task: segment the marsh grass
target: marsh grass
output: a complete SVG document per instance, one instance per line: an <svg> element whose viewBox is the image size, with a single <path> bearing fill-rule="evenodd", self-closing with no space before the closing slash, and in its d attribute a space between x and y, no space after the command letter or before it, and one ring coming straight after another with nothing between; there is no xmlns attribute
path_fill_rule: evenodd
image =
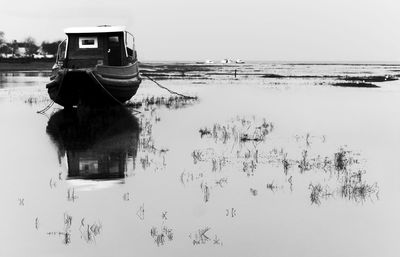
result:
<svg viewBox="0 0 400 257"><path fill-rule="evenodd" d="M195 181L197 181L204 178L204 173L200 172L198 173L183 171L180 176L180 180L182 184L184 186ZM221 184L222 186L222 181Z"/></svg>
<svg viewBox="0 0 400 257"><path fill-rule="evenodd" d="M242 142L240 143L253 142L263 142L266 138L273 130L273 125L271 122L267 122L265 118L260 122L256 120L254 116L250 118L242 117L237 116L237 117L229 121L228 124L224 125L217 123L212 126L212 128L206 127L199 129L199 131L201 138L212 138L216 142L221 142L224 144L231 142L235 143Z"/></svg>
<svg viewBox="0 0 400 257"><path fill-rule="evenodd" d="M64 226L63 231L55 231L47 232L46 234L50 236L58 236L62 238L62 243L66 245L70 245L71 243L71 236L72 218L68 213L64 213L63 220L63 224Z"/></svg>
<svg viewBox="0 0 400 257"><path fill-rule="evenodd" d="M195 232L190 234L189 237L192 241L192 243L194 246L199 245L203 245L208 243L212 243L211 236L207 234L212 229L209 227L204 227L206 228L199 229ZM215 238L217 238L217 235L215 235ZM219 239L218 241L220 241Z"/></svg>
<svg viewBox="0 0 400 257"><path fill-rule="evenodd" d="M101 223L100 222L96 222L91 224L84 224L84 218L81 222L81 226L79 229L81 234L81 238L87 243L95 243L96 241L96 237L101 234L102 228L103 228Z"/></svg>
<svg viewBox="0 0 400 257"><path fill-rule="evenodd" d="M256 168L257 168L257 165L255 161L253 160L248 160L250 161L245 161L243 162L243 166L242 171L248 176L246 177L254 176Z"/></svg>
<svg viewBox="0 0 400 257"><path fill-rule="evenodd" d="M311 203L319 205L330 197L338 196L343 199L352 200L359 202L363 201L373 195L378 193L379 189L376 183L371 185L361 178L366 171L360 172L363 163L359 153L348 150L347 146L343 146L329 155L324 156L314 151L314 146L322 147L327 141L326 135L318 136L308 133L294 136L301 150L300 155L290 155L282 148L268 148L266 140L273 130L274 125L264 119L259 123L255 117L247 118L238 116L223 124L217 123L210 127L204 127L199 130L200 138L205 140L211 139L216 148L197 149L192 151L193 164L202 169L201 187L205 201L210 201L209 195L213 187L205 182L209 174L217 172L225 175L231 169L243 172L247 177L257 177L256 174L260 171L260 176L264 176L266 165L283 168L282 176L286 184L292 192L296 176L311 176L318 180L309 185ZM281 188L272 181L265 186L269 190L274 191ZM203 164L209 164L209 169ZM265 170L261 172L260 166Z"/></svg>
<svg viewBox="0 0 400 257"><path fill-rule="evenodd" d="M272 191L273 192L279 188L278 185L275 185L273 180L271 183L267 183L266 186L266 188Z"/></svg>
<svg viewBox="0 0 400 257"><path fill-rule="evenodd" d="M189 98L180 96L171 96L167 97L161 96L150 96L142 99L127 102L125 105L127 107L134 108L136 109L143 108L147 109L151 107L155 107L159 108L161 107L165 107L169 109L177 109L185 107L194 104L199 100L197 96Z"/></svg>
<svg viewBox="0 0 400 257"><path fill-rule="evenodd" d="M325 169L329 166L330 174L334 174L337 190L329 190L327 185L324 186L320 184L315 185L311 184L309 188L311 189L310 199L313 204L321 204L321 199L326 199L331 196L337 195L344 199L350 200L356 202L364 202L368 199L373 200L374 198L378 200L379 188L377 183L369 184L365 181L364 176L367 171L360 169L361 163L358 153L355 153L342 147L338 151L333 154L333 160L328 160L323 158L324 162L321 166Z"/></svg>
<svg viewBox="0 0 400 257"><path fill-rule="evenodd" d="M288 174L289 169L291 165L289 162L288 158L287 157L288 154L286 153L282 155L284 156L283 157L281 162L282 162L284 174L287 176Z"/></svg>
<svg viewBox="0 0 400 257"><path fill-rule="evenodd" d="M250 188L250 192L252 196L257 196L258 194L258 190L253 188Z"/></svg>
<svg viewBox="0 0 400 257"><path fill-rule="evenodd" d="M309 161L308 160L308 151L306 150L305 149L302 153L302 157L300 161L299 162L298 166L300 170L300 173L304 173L304 172L309 170L311 169L311 165Z"/></svg>
<svg viewBox="0 0 400 257"><path fill-rule="evenodd" d="M210 199L210 188L207 184L207 183L202 182L200 185L200 187L203 193L203 199L206 204Z"/></svg>
<svg viewBox="0 0 400 257"><path fill-rule="evenodd" d="M345 148L340 148L340 150L334 154L334 166L337 171L340 172L346 171L349 167L350 166L354 164L358 164L359 162L355 155L354 157L352 152L344 149Z"/></svg>
<svg viewBox="0 0 400 257"><path fill-rule="evenodd" d="M62 243L66 245L72 244L71 243L71 234L68 232L47 232L47 235L52 236L57 236L57 235L62 237Z"/></svg>
<svg viewBox="0 0 400 257"><path fill-rule="evenodd" d="M228 182L228 178L224 177L223 178L217 179L215 182L215 184L221 187L222 189Z"/></svg>
<svg viewBox="0 0 400 257"><path fill-rule="evenodd" d="M311 191L310 196L311 204L315 204L320 205L322 199L326 199L332 196L333 195L326 186L324 187L320 184L312 185L314 184L310 183L309 188Z"/></svg>
<svg viewBox="0 0 400 257"><path fill-rule="evenodd" d="M374 195L376 199L378 199L379 189L377 183L367 184L363 177L365 171L360 170L356 172L345 172L341 178L340 194L343 198L357 202L365 202L367 198L372 200Z"/></svg>
<svg viewBox="0 0 400 257"><path fill-rule="evenodd" d="M212 172L222 171L223 168L227 165L229 161L228 161L227 157L223 156L219 158L213 158L211 159L212 167Z"/></svg>
<svg viewBox="0 0 400 257"><path fill-rule="evenodd" d="M202 138L207 135L212 135L210 130L209 130L206 128L202 129L204 128L200 129L199 128L199 132L201 137Z"/></svg>
<svg viewBox="0 0 400 257"><path fill-rule="evenodd" d="M193 159L193 163L196 164L199 162L203 161L204 159L204 153L200 150L193 150L192 154L191 154Z"/></svg>
<svg viewBox="0 0 400 257"><path fill-rule="evenodd" d="M81 235L81 239L82 239L87 243L91 243L96 242L96 237L101 234L102 228L102 224L99 222L95 222L90 224L86 224L85 222L85 218L82 218L79 229L78 229ZM73 222L73 217L67 213L64 213L64 226L63 231L57 231L47 232L47 235L52 236L60 236L62 239L62 243L66 245L72 244L71 243L72 230Z"/></svg>
<svg viewBox="0 0 400 257"><path fill-rule="evenodd" d="M150 236L153 238L154 242L158 247L166 244L166 242L173 241L174 237L173 230L166 226L162 226L159 230L158 228L153 226L150 231Z"/></svg>
<svg viewBox="0 0 400 257"><path fill-rule="evenodd" d="M140 128L140 132L138 146L138 151L137 155L135 159L140 165L140 166L143 171L148 170L152 170L156 172L165 170L167 165L166 160L166 156L169 150L169 149L158 146L156 144L153 137L153 127L158 116L156 116L155 112L151 112L148 114L143 114L140 116L140 120L139 124Z"/></svg>
<svg viewBox="0 0 400 257"><path fill-rule="evenodd" d="M78 199L78 197L75 192L75 189L73 188L71 189L70 187L67 192L67 200L73 202L75 202L76 199Z"/></svg>
<svg viewBox="0 0 400 257"><path fill-rule="evenodd" d="M189 234L189 238L190 238L193 245L194 246L210 244L214 245L223 246L223 244L221 240L217 234L209 235L211 230L211 228L209 227L204 227L206 228L198 229L196 232Z"/></svg>

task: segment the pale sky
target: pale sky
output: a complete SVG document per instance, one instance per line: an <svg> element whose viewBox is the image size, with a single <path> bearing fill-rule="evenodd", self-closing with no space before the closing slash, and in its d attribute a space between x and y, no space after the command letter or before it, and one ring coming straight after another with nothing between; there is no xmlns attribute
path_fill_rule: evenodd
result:
<svg viewBox="0 0 400 257"><path fill-rule="evenodd" d="M38 43L44 40L63 39L63 28L74 26L90 26L103 24L124 25L135 35L139 60L183 60L202 61L207 59L216 60L227 58L249 60L282 61L377 61L400 62L400 0L243 0L239 1L227 0L95 0L88 1L70 0L22 0L14 1L0 0L0 30L5 32L6 40L14 39L21 40L28 36L34 37Z"/></svg>

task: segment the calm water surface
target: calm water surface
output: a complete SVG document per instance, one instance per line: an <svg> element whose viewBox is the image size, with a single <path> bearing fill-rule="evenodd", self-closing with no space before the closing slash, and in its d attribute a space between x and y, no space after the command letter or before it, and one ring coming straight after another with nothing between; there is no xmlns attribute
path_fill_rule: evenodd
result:
<svg viewBox="0 0 400 257"><path fill-rule="evenodd" d="M375 82L380 88L345 88L329 86L336 76L398 75L398 67L379 65L299 65L258 63L244 66L216 67L216 71L227 74L217 76L213 70L206 80L196 78L163 80L162 84L174 90L199 97L197 101L174 100L165 92L146 79L133 100L144 102L138 113L134 109L93 110L83 109L67 112L57 105L43 115L35 113L49 103L45 89L48 73L4 73L0 75L0 173L0 201L2 205L0 216L0 256L155 256L399 256L398 232L400 228L400 166L398 159L400 152L400 81ZM255 74L280 74L286 78L263 78ZM165 97L158 105L148 98ZM228 73L235 69L240 72L236 79Z"/></svg>

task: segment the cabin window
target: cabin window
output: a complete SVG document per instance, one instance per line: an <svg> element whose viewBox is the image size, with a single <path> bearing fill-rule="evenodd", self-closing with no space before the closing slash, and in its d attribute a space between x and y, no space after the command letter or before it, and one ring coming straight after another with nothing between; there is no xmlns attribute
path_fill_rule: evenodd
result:
<svg viewBox="0 0 400 257"><path fill-rule="evenodd" d="M112 36L108 38L109 40L109 42L116 43L120 42L119 41L119 37L117 36Z"/></svg>
<svg viewBox="0 0 400 257"><path fill-rule="evenodd" d="M135 48L134 39L133 35L128 32L126 32L126 41L125 43L127 52L127 56L129 56L133 58L134 59L136 59Z"/></svg>
<svg viewBox="0 0 400 257"><path fill-rule="evenodd" d="M66 40L62 41L58 46L57 57L58 61L63 61L65 59L66 49Z"/></svg>
<svg viewBox="0 0 400 257"><path fill-rule="evenodd" d="M79 37L79 48L98 48L98 41L97 37Z"/></svg>

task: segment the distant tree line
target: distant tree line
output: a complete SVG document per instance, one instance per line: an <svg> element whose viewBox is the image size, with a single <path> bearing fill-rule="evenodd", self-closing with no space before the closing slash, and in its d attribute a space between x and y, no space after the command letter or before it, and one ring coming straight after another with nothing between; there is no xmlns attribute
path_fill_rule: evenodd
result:
<svg viewBox="0 0 400 257"><path fill-rule="evenodd" d="M58 49L58 45L62 42L60 41L53 41L55 42L43 41L39 46L33 37L27 37L23 42L19 42L16 40L6 41L4 32L0 31L0 57L16 58L19 57L36 57L38 56L43 58L48 57L53 58L56 54Z"/></svg>

